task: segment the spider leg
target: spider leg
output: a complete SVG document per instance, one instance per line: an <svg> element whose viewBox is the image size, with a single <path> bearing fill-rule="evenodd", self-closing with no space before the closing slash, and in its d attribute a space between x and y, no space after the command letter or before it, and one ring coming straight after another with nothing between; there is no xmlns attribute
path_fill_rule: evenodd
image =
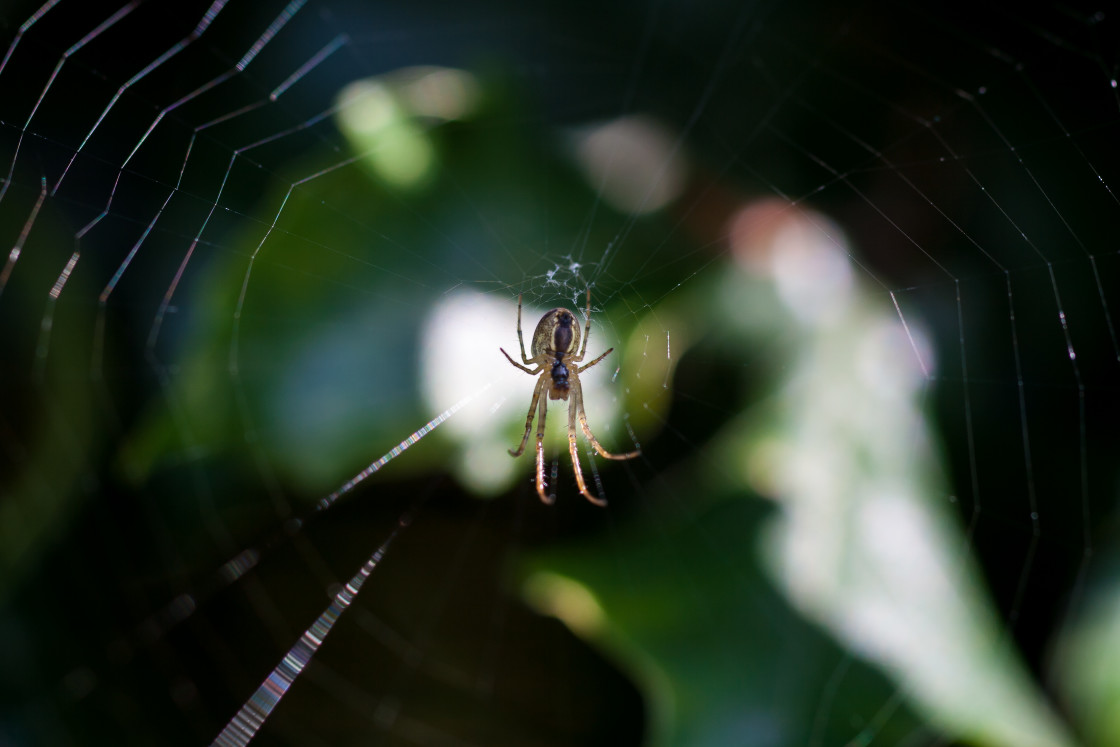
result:
<svg viewBox="0 0 1120 747"><path fill-rule="evenodd" d="M543 444L545 429L545 423L547 407L547 397L540 399L538 423L536 438L536 490L543 503L551 505L555 499L547 494L545 490L544 471L544 459ZM542 385L544 380L542 376Z"/></svg>
<svg viewBox="0 0 1120 747"><path fill-rule="evenodd" d="M579 492L593 504L603 507L607 505L606 500L595 496L589 492L584 479L577 451L576 418L576 407L579 399L573 397L574 401L570 401L568 409L569 417L568 430L569 450ZM582 406L579 411L582 413Z"/></svg>
<svg viewBox="0 0 1120 747"><path fill-rule="evenodd" d="M514 361L504 349L499 348L502 353L506 356L507 360L516 367L532 375L537 375L542 371L539 367L535 371ZM525 363L530 363L531 361L527 359Z"/></svg>
<svg viewBox="0 0 1120 747"><path fill-rule="evenodd" d="M524 434L519 446L516 450L510 449L509 452L511 456L516 457L520 456L524 451L530 434L534 411L537 406L545 381L542 377L536 385L531 403L527 415Z"/></svg>
<svg viewBox="0 0 1120 747"><path fill-rule="evenodd" d="M571 360L578 363L583 360L586 350L589 337L590 325L590 289L588 286L587 291L587 307L585 313L586 322L585 324L583 340L579 355Z"/></svg>
<svg viewBox="0 0 1120 747"><path fill-rule="evenodd" d="M583 366L578 366L576 373L581 373L594 365L599 362L612 352L614 348L609 348L609 349L593 360L589 363Z"/></svg>
<svg viewBox="0 0 1120 747"><path fill-rule="evenodd" d="M522 295L519 293L518 304L518 316L517 331L519 340L519 344L523 363L528 364L531 362L525 352L521 325L522 303ZM506 358L509 358L508 353Z"/></svg>
<svg viewBox="0 0 1120 747"><path fill-rule="evenodd" d="M571 395L574 401L570 406L578 406L578 416L581 427L587 439L598 453L605 458L613 460L626 460L640 455L640 450L622 454L614 454L604 449L593 434L588 424L584 406L582 388L577 376L570 379ZM570 435L572 439L574 444L574 435Z"/></svg>

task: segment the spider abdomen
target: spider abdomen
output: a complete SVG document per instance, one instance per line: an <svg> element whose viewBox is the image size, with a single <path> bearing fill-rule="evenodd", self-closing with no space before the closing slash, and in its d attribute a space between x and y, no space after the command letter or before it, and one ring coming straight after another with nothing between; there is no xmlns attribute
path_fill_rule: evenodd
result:
<svg viewBox="0 0 1120 747"><path fill-rule="evenodd" d="M575 318L571 311L561 308L549 310L541 319L534 332L531 348L533 356L553 356L572 353L577 350L580 342L580 332L575 323Z"/></svg>

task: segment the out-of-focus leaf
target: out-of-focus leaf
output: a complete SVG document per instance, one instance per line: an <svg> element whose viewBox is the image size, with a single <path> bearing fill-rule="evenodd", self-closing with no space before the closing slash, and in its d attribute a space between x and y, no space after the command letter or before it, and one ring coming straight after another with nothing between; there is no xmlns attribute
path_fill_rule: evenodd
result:
<svg viewBox="0 0 1120 747"><path fill-rule="evenodd" d="M1088 744L1094 747L1109 747L1120 743L1120 582L1114 572L1091 592L1087 601L1060 639L1055 649L1054 664L1056 679L1071 712L1076 716Z"/></svg>
<svg viewBox="0 0 1120 747"><path fill-rule="evenodd" d="M537 609L559 617L601 649L640 685L651 708L648 743L656 745L744 745L845 744L871 725L876 742L899 744L922 727L906 707L888 707L895 686L865 665L848 659L834 643L787 605L760 569L756 540L768 510L762 502L727 495L696 515L652 518L605 542L547 554L534 560L526 585L526 596ZM821 684L842 676L843 685L824 693Z"/></svg>
<svg viewBox="0 0 1120 747"><path fill-rule="evenodd" d="M923 397L936 366L931 347L912 313L905 324L883 299L877 302L851 277L842 233L821 216L789 212L765 246L739 247L744 264L774 283L776 301L789 311L782 325L801 340L770 403L769 423L745 423L727 433L727 460L755 466L747 474L780 505L765 544L769 568L792 602L856 653L891 674L919 711L946 733L982 746L1061 747L1073 741L1046 702L1003 633L960 531L951 518L933 427L922 411ZM743 277L728 274L719 297L721 315L733 315L745 290Z"/></svg>
<svg viewBox="0 0 1120 747"><path fill-rule="evenodd" d="M688 328L716 330L718 337L688 353L736 359L765 393L727 426L690 472L723 488L698 489L679 476L666 491L701 515L684 529L646 524L608 550L587 549L540 559L537 569L577 581L602 608L601 623L587 634L624 663L652 696L656 740L674 744L799 744L811 734L787 725L814 720L813 744L840 744L856 737L849 726L828 722L828 698L840 692L853 699L842 711L869 715L862 737L894 745L915 724L909 714L891 718L896 693L949 737L991 747L1064 747L1074 742L1025 669L1000 626L959 529L952 519L941 476L934 430L922 412L923 395L937 364L913 313L906 324L858 285L848 267L842 233L822 217L781 208L755 236L733 248L745 272L728 270L712 287L696 288L689 300L678 293L665 317L689 319ZM807 700L825 704L810 718L791 701L776 708L765 683L786 675L801 683L831 680L820 661L802 653L820 651L823 643L772 597L755 557L792 605L858 657L849 671L837 671L832 692ZM778 510L764 521L744 505L718 506L719 499L759 492L774 500ZM898 688L851 685L869 666L890 677ZM537 605L564 618L564 605L541 604ZM780 717L765 720L766 706Z"/></svg>

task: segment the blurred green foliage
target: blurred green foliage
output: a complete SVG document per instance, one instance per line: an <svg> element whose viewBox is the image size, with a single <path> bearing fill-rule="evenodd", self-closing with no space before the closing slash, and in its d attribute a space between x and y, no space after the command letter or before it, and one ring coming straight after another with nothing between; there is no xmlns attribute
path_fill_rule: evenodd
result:
<svg viewBox="0 0 1120 747"><path fill-rule="evenodd" d="M402 102L385 108L390 121L352 146L358 158L337 169L337 152L311 153L289 165L292 186L264 195L257 220L243 222L232 248L212 261L183 302L195 310L179 343L182 355L174 392L198 448L220 452L240 446L246 430L284 481L312 500L329 491L430 418L420 399L419 334L433 303L468 278L476 289L509 297L521 291L546 297L561 291L581 294L595 267L573 268L574 260L555 265L556 245L593 246L595 257L623 230L637 243L664 244L665 216L633 221L601 205L593 226L585 226L589 188L555 142L556 134L524 127L524 100L509 93L499 78L484 79L477 106L464 121L416 120ZM120 466L132 481L141 481L180 450L174 412L156 406L127 441ZM405 184L383 178L385 145L367 141L404 130L424 140L434 162L430 176ZM398 478L429 471L440 464L441 451L431 445L439 434L393 468ZM640 292L656 294L675 280L671 269L664 265L644 275ZM641 256L612 255L612 274L627 278L641 262ZM599 278L604 297L628 298L627 291ZM497 354L495 342L479 339L477 355ZM446 362L470 375L469 360ZM464 334L477 334L465 319Z"/></svg>
<svg viewBox="0 0 1120 747"><path fill-rule="evenodd" d="M95 379L90 397L89 363L92 352L81 309L47 300L35 288L52 283L73 246L71 225L51 203L44 205L17 265L9 256L13 281L0 289L5 313L13 317L41 319L38 325L6 324L4 345L0 355L0 389L5 393L0 425L11 460L11 471L0 478L0 602L35 567L41 556L64 537L86 497L100 487L93 463L108 446L94 437L111 427L104 404L109 394L102 381ZM13 189L7 196L8 202L28 211L40 195L30 190ZM76 293L88 292L81 275L72 279L71 290Z"/></svg>
<svg viewBox="0 0 1120 747"><path fill-rule="evenodd" d="M282 486L309 501L320 499L433 416L421 400L420 337L427 313L448 289L465 282L487 294L577 297L591 277L615 310L611 323L629 344L619 352L624 372L640 372L631 384L637 435L653 439L663 423L682 358L694 370L728 365L740 375L723 379L712 400L732 421L659 476L658 500L615 534L530 556L528 573L573 580L595 600L603 620L581 632L632 677L649 700L652 744L833 744L871 739L893 744L932 737L919 712L947 733L985 745L1007 744L1008 724L1036 709L1042 744L1067 744L1013 656L976 662L981 680L1007 687L979 717L921 689L929 675L917 657L849 653L851 599L787 598L793 580L758 548L795 502L779 495L777 510L760 502L749 483L751 456L775 433L796 451L807 414L780 402L798 376L819 376L832 388L845 385L835 352L853 353L874 317L855 315L816 332L778 311L783 303L768 282L748 281L727 257L658 304L680 279L672 262L645 263L644 252L610 253L616 237L674 255L686 251L668 212L635 219L599 204L595 221L585 222L595 189L579 176L554 132L524 126L525 105L495 78L480 81L475 107L460 120L416 116L390 78L376 84L380 125L350 136L355 160L340 163L334 150L307 152L290 164L288 185L262 196L260 210L184 292L193 314L172 342L178 364L166 398L153 404L120 448L117 465L129 483L140 486L176 470L190 454L258 456L232 471L267 464ZM835 444L846 462L870 473L885 466L928 502L938 489L929 460L906 464L852 431ZM437 433L393 465L397 481L446 468L447 442ZM864 498L856 489L837 510L842 520L813 541L844 544ZM239 477L213 474L225 522L236 525ZM589 246L602 267L557 261L558 246ZM943 560L957 557L960 538L952 531L935 539ZM664 332L669 355L647 356L650 339ZM166 498L189 505L197 495L172 488ZM814 360L814 334L833 353ZM986 610L987 600L961 593L965 603ZM478 341L479 355L494 355L489 339ZM948 639L948 648L967 652L971 643ZM950 638L959 631L947 621L937 629ZM403 165L388 157L403 151L413 160ZM879 420L869 427L884 436L892 431ZM915 712L902 702L905 691L918 701ZM451 364L470 376L470 360ZM690 495L687 507L666 498ZM543 608L565 620L565 609Z"/></svg>

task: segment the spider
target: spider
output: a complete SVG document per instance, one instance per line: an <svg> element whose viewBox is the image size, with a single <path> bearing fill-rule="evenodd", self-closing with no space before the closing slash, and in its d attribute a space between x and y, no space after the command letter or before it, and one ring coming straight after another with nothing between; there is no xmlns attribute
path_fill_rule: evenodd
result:
<svg viewBox="0 0 1120 747"><path fill-rule="evenodd" d="M540 405L536 437L536 490L543 503L550 504L554 501L545 491L543 441L548 400L568 400L568 433L569 449L578 488L581 494L595 505L606 506L606 501L591 494L585 484L576 449L576 416L587 439L601 456L613 460L625 460L640 455L638 450L624 454L613 454L604 449L593 434L587 421L579 375L606 357L614 348L609 349L586 365L577 365L584 359L590 328L590 290L588 288L586 318L581 349L579 327L574 314L563 308L552 309L542 316L534 332L531 346L532 358L525 355L521 323L522 299L519 295L517 331L523 364L517 363L504 349L499 348L511 364L531 375L539 376L528 412L524 433L519 447L508 451L515 459L524 452L531 430L535 409ZM547 393L547 398L541 398L542 390ZM579 347L579 355L572 353Z"/></svg>

